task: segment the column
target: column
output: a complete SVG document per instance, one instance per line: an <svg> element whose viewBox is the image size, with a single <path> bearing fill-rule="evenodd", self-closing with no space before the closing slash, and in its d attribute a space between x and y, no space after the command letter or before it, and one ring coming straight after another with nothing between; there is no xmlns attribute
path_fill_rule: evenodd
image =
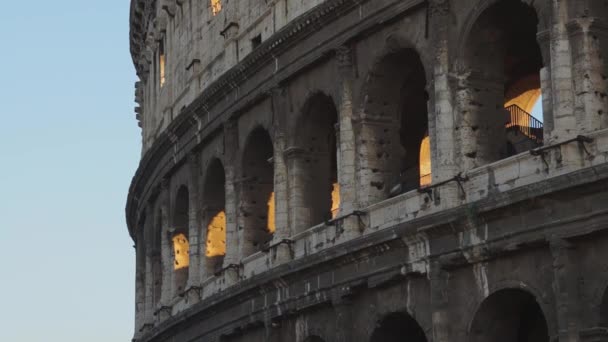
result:
<svg viewBox="0 0 608 342"><path fill-rule="evenodd" d="M168 231L169 225L169 179L165 179L161 180L159 199L161 203L161 253L162 271L163 275L162 280L162 290L161 294L160 307L157 313L158 322L162 322L171 316L171 303L174 297L173 287L174 281L174 270L173 249L171 237Z"/></svg>
<svg viewBox="0 0 608 342"><path fill-rule="evenodd" d="M188 282L185 291L189 305L196 303L200 300L201 268L201 248L205 247L200 241L206 241L200 239L201 206L200 201L200 184L199 180L200 162L200 157L198 153L194 152L187 155L187 163L189 178L189 211L188 216L189 220L188 229L188 235L190 247L189 252L189 259Z"/></svg>
<svg viewBox="0 0 608 342"><path fill-rule="evenodd" d="M144 232L143 234L144 227L140 224L137 228L135 245L136 255L136 290L135 330L135 335L137 336L144 324L145 316L145 250L144 245L145 247Z"/></svg>
<svg viewBox="0 0 608 342"><path fill-rule="evenodd" d="M306 184L304 180L306 170L304 166L306 155L306 151L298 147L290 147L284 151L287 167L289 171L288 176L289 191L288 195L289 217L289 224L291 232L294 235L311 227L310 218L311 214L304 197Z"/></svg>
<svg viewBox="0 0 608 342"><path fill-rule="evenodd" d="M451 24L449 2L444 0L433 0L430 4L430 34L435 47L434 54L435 61L433 71L433 78L430 91L429 128L434 127L434 131L429 132L431 141L432 159L432 177L434 183L451 178L460 171L457 160L458 156L458 151L455 134L454 109L452 84L450 80L450 60L449 35Z"/></svg>
<svg viewBox="0 0 608 342"><path fill-rule="evenodd" d="M440 262L436 260L432 260L430 268L431 304L432 310L433 340L435 342L446 342L450 341L450 323L448 309L448 274L442 267Z"/></svg>
<svg viewBox="0 0 608 342"><path fill-rule="evenodd" d="M541 52L544 64L540 71L540 79L542 96L543 118L543 138L545 145L552 140L552 134L554 127L553 100L552 87L551 64L550 40L552 31L548 30L537 33L537 39Z"/></svg>
<svg viewBox="0 0 608 342"><path fill-rule="evenodd" d="M225 192L226 232L226 255L224 259L224 267L240 263L239 244L238 209L237 211L238 201L238 195L236 191L235 181L236 173L236 157L239 149L238 136L238 127L237 122L233 120L229 120L224 125L224 148ZM232 269L227 272L233 272L230 275L233 282L237 282L238 274Z"/></svg>
<svg viewBox="0 0 608 342"><path fill-rule="evenodd" d="M606 80L606 66L602 57L602 45L608 41L608 25L604 19L589 17L579 17L568 22L567 27L570 39L570 44L572 48L572 56L574 83L575 101L574 111L577 121L578 134L587 134L608 127L608 84Z"/></svg>
<svg viewBox="0 0 608 342"><path fill-rule="evenodd" d="M574 253L573 245L565 240L557 238L552 238L550 242L550 246L553 259L553 267L554 273L553 288L555 292L557 318L558 324L558 338L559 342L576 342L580 341L579 331L580 325L578 308L580 304L578 289L578 267Z"/></svg>
<svg viewBox="0 0 608 342"><path fill-rule="evenodd" d="M341 46L337 51L337 57L340 79L340 83L341 89L339 101L339 128L337 141L339 146L338 157L338 179L340 186L340 215L351 212L358 207L357 203L356 170L356 155L355 134L353 126L353 81L354 77L353 62L353 50L348 46Z"/></svg>
<svg viewBox="0 0 608 342"><path fill-rule="evenodd" d="M273 237L273 244L277 246L274 257L274 262L281 263L291 260L291 246L282 242L290 238L292 234L289 223L288 204L288 171L284 156L285 148L285 136L278 123L274 130L274 154L273 158L274 172L275 212L275 224L276 230ZM281 113L275 113L275 118L281 117Z"/></svg>

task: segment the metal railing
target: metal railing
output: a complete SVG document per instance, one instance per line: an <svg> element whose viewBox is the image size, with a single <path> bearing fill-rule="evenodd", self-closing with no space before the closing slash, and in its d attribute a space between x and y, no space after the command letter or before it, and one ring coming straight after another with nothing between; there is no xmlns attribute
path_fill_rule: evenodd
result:
<svg viewBox="0 0 608 342"><path fill-rule="evenodd" d="M506 128L513 128L518 130L529 138L535 141L537 144L542 145L543 141L543 123L538 120L517 105L512 105L504 108L510 112L510 122L506 126Z"/></svg>

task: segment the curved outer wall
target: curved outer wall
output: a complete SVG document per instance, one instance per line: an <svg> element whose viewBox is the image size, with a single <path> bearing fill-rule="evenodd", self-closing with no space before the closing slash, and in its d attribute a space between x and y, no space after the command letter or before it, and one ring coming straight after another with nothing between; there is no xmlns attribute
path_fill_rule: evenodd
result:
<svg viewBox="0 0 608 342"><path fill-rule="evenodd" d="M458 0L223 0L217 14L206 0L131 0L131 53L140 80L136 85L137 118L142 129L142 160L131 185L126 210L129 232L137 247L135 341L391 341L406 337L415 341L505 341L518 340L553 341L608 341L608 262L608 83L608 2L603 0ZM536 88L543 94L543 127L538 131L504 130L508 114L503 108L515 91ZM431 186L411 186L412 141L429 134L430 142ZM206 257L207 226L219 207L226 212L226 255L212 260ZM254 217L265 222L266 190L274 193L274 234L259 235ZM189 240L189 266L178 270L172 239L178 231ZM320 179L339 188L340 207L333 218L319 208L320 198L328 203L330 190ZM493 317L503 323L487 328Z"/></svg>

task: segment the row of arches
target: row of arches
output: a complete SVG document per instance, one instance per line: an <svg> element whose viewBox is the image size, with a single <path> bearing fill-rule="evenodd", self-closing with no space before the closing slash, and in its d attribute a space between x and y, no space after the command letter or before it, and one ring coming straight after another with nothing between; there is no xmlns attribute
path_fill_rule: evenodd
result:
<svg viewBox="0 0 608 342"><path fill-rule="evenodd" d="M542 309L532 294L520 289L505 289L492 294L482 302L469 327L466 340L473 342L550 342L549 328ZM405 311L390 313L381 318L374 326L369 337L369 342L424 342L431 341L432 328L425 330L414 317ZM322 342L330 340L314 334L303 341L308 342Z"/></svg>
<svg viewBox="0 0 608 342"><path fill-rule="evenodd" d="M517 142L509 137L514 127L526 126L528 118L515 121L506 108L513 105L528 108L540 97L540 70L544 64L536 38L538 19L534 8L518 0L500 0L484 11L472 27L472 33L465 46L468 57L460 67L467 70L465 84L459 88L460 110L456 129L463 149L463 165L479 166L536 146L525 138L526 146L514 146ZM380 122L379 129L374 128L373 141L357 143L371 145L362 163L373 176L371 183L378 191L373 200L377 201L430 184L432 180L431 162L433 135L430 131L428 74L420 56L413 48L395 48L377 60L365 83L365 100L362 110L362 122ZM291 231L297 233L337 216L340 205L338 133L338 113L334 99L323 92L316 92L306 101L296 122L297 132L290 140L286 158L290 188L288 202L291 218ZM245 257L258 251L271 240L276 228L275 220L274 161L275 155L273 137L269 131L260 126L250 132L244 143L237 169L238 195L237 224L243 232L239 255ZM209 164L202 192L203 224L205 230L204 267L209 275L221 269L226 251L226 178L223 163L218 159ZM185 184L176 192L170 230L176 289L183 290L188 278L190 241L189 233L192 205L188 188ZM365 123L359 129L366 130Z"/></svg>

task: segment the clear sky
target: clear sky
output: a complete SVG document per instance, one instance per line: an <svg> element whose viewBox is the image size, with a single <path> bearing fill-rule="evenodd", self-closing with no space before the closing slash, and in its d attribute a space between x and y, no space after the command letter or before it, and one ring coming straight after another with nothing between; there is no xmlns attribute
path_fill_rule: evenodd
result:
<svg viewBox="0 0 608 342"><path fill-rule="evenodd" d="M134 253L124 220L124 207L130 181L139 160L140 134L133 112L133 84L136 80L128 49L129 0L92 0L26 1L2 1L0 12L0 30L2 34L0 52L0 342L99 342L130 341L133 332L134 290Z"/></svg>

